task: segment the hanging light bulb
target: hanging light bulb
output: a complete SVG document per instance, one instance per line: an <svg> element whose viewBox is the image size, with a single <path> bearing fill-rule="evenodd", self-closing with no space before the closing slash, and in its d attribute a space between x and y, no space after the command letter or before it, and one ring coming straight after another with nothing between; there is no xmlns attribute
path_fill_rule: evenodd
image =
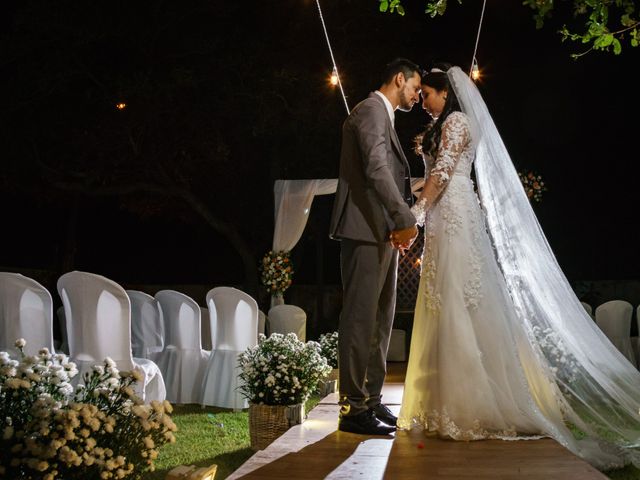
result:
<svg viewBox="0 0 640 480"><path fill-rule="evenodd" d="M475 81L479 80L481 75L477 61L477 60L474 59L474 62L472 68L471 76L474 81Z"/></svg>
<svg viewBox="0 0 640 480"><path fill-rule="evenodd" d="M126 108L126 103L122 102L116 104L116 108L119 110L122 110Z"/></svg>
<svg viewBox="0 0 640 480"><path fill-rule="evenodd" d="M339 82L338 74L336 69L334 68L330 77L330 84L333 86L337 86Z"/></svg>

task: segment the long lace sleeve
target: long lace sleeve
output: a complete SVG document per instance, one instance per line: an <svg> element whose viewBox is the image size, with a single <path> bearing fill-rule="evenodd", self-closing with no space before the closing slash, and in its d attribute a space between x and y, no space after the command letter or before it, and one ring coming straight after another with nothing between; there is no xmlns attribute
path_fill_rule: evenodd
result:
<svg viewBox="0 0 640 480"><path fill-rule="evenodd" d="M438 198L447 185L461 155L465 148L471 140L468 119L465 114L458 112L452 112L442 124L442 135L435 162L426 181L419 199L412 208L412 212L416 218L418 224L423 225L428 210Z"/></svg>

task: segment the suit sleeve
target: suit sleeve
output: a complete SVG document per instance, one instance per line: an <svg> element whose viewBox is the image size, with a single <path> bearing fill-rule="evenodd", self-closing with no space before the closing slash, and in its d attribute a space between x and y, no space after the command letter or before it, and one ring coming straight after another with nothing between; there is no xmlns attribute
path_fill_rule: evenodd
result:
<svg viewBox="0 0 640 480"><path fill-rule="evenodd" d="M393 229L404 229L415 225L415 219L403 198L393 177L389 164L390 151L385 136L387 111L373 103L362 105L360 111L354 119L353 127L362 155L364 172L369 183L394 223Z"/></svg>

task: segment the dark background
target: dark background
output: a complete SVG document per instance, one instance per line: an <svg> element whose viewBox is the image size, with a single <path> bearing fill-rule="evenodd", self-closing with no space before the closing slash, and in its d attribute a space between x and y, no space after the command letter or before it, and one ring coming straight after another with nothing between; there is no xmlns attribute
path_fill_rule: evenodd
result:
<svg viewBox="0 0 640 480"><path fill-rule="evenodd" d="M328 84L331 65L315 2L307 0L237 2L205 1L91 1L7 0L0 7L0 216L2 223L0 269L41 273L50 280L73 268L102 274L124 285L238 285L256 294L256 280L246 274L272 244L274 180L337 177L341 125L346 115L339 92ZM637 67L640 51L627 46L621 55L593 52L574 62L569 55L583 46L562 42L557 32L568 14L560 9L542 30L536 30L531 12L517 2L488 2L477 58L484 75L479 86L518 170L533 169L543 176L549 189L534 210L569 280L638 280L639 266L637 223L639 161L637 147L639 106ZM325 19L351 107L378 86L380 69L395 56L405 56L425 66L430 60L445 60L469 68L481 9L480 1L451 2L446 17L431 19L423 14L424 2L405 0L407 16L380 14L375 0L323 1ZM316 197L306 232L293 253L296 284L339 284L338 245L326 237L332 197ZM428 120L417 106L410 114L396 113L396 127L410 158L413 176L423 175L422 161L411 153L411 141ZM122 111L114 107L119 101L128 104Z"/></svg>

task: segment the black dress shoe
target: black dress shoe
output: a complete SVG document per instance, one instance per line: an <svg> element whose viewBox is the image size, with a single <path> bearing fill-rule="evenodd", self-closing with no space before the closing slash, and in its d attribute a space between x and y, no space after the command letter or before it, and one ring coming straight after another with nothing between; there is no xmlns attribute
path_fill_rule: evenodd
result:
<svg viewBox="0 0 640 480"><path fill-rule="evenodd" d="M396 427L397 423L397 418L386 405L381 403L373 407L370 408L375 414L377 418L388 425Z"/></svg>
<svg viewBox="0 0 640 480"><path fill-rule="evenodd" d="M387 435L392 433L397 429L393 426L391 426L379 420L371 409L353 416L342 416L339 420L339 424L338 429L341 431L367 435Z"/></svg>

